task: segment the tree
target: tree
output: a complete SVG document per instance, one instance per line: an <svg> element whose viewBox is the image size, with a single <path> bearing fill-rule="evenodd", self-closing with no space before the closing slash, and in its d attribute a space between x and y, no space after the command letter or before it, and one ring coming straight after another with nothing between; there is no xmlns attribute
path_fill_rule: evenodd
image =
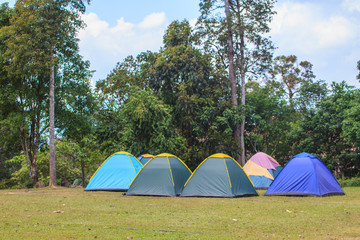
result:
<svg viewBox="0 0 360 240"><path fill-rule="evenodd" d="M353 98L348 102L348 108L344 110L344 117L342 123L341 122L342 127L342 131L341 136L349 143L353 145L354 151L358 153L356 159L356 155L352 161L355 167L353 174L356 174L356 168L359 172L360 166L360 118L359 114L360 110L360 90L357 89L352 91Z"/></svg>
<svg viewBox="0 0 360 240"><path fill-rule="evenodd" d="M158 53L146 52L135 57L129 56L122 62L117 64L116 68L108 76L106 80L98 81L97 86L102 100L101 121L107 123L99 126L97 135L103 146L102 148L113 149L113 144L124 147L129 145L124 143L125 138L121 137L124 125L119 115L135 96L133 92L134 88L139 90L139 98L142 91L155 96L168 107L170 121L168 127L172 131L174 131L177 138L186 140L186 146L180 157L184 159L191 159L194 166L215 150L214 145L216 145L214 139L215 131L208 131L216 121L216 116L221 115L225 105L229 106L228 101L222 99L224 95L228 95L227 83L221 73L213 68L211 62L211 57L197 48L198 38L191 28L189 22L185 21L175 21L170 24L164 36L164 45ZM139 146L149 146L146 136L137 139ZM145 113L143 121L154 121L146 118L152 115ZM153 151L159 151L152 147ZM135 152L141 149L137 148Z"/></svg>
<svg viewBox="0 0 360 240"><path fill-rule="evenodd" d="M1 181L0 185L7 186L9 181L8 180L10 177L13 170L13 164L8 164L7 160L11 159L15 156L21 152L21 146L19 146L18 140L12 133L14 129L12 122L12 120L16 111L16 106L13 102L13 99L16 97L11 91L8 87L9 78L8 80L7 73L4 68L9 62L7 58L3 56L6 50L5 42L5 38L4 34L0 34L0 86L1 90L0 95L0 133L2 136L0 140L0 177ZM9 8L8 3L4 3L0 5L0 29L10 25L10 19L13 9Z"/></svg>
<svg viewBox="0 0 360 240"><path fill-rule="evenodd" d="M65 0L61 1L45 0L44 4L44 8L42 13L44 17L45 26L48 26L46 33L48 36L50 55L50 61L53 61L50 65L49 105L49 119L50 141L50 168L49 166L50 174L50 179L49 186L56 186L55 145L55 103L54 80L55 76L54 67L55 63L54 63L56 51L61 51L62 50L69 51L67 48L73 49L77 47L78 39L75 37L77 30L83 26L78 13L75 11L68 10L69 6L83 13L85 12L84 2L81 0ZM64 50L63 45L68 44ZM88 4L91 0L87 0Z"/></svg>
<svg viewBox="0 0 360 240"><path fill-rule="evenodd" d="M227 37L228 51L227 55L229 64L228 70L229 74L229 79L231 90L231 102L233 106L237 107L238 105L236 89L237 88L236 83L236 77L234 63L234 55L235 55L233 43L233 36L232 21L230 13L230 0L225 0L225 11L227 27ZM234 136L235 142L239 145L240 143L241 153L241 157L237 153L237 160L241 159L242 166L245 164L245 148L243 132L244 128L243 127L244 120L243 122L242 120L240 129L236 124L234 131ZM243 101L240 103L245 104ZM240 49L243 51L243 48Z"/></svg>
<svg viewBox="0 0 360 240"><path fill-rule="evenodd" d="M107 106L112 106L116 108L120 108L128 97L131 87L135 86L141 89L146 89L149 87L150 81L154 81L153 78L156 78L155 69L155 62L157 57L157 53L149 51L141 53L135 57L131 56L126 57L122 62L118 62L116 66L107 77L106 79L102 80L96 82L96 87L97 91L101 93L100 98L101 104Z"/></svg>
<svg viewBox="0 0 360 240"><path fill-rule="evenodd" d="M154 70L157 53L148 51L139 54L135 57L131 56L126 57L123 62L118 62L116 66L107 77L108 78L96 82L96 90L99 100L99 111L96 117L96 122L101 123L96 125L95 132L96 138L100 145L100 149L108 155L112 154L119 149L124 149L125 147L120 133L123 131L123 126L119 117L119 113L128 99L133 88L137 88L145 91L149 89L149 83L155 76Z"/></svg>
<svg viewBox="0 0 360 240"><path fill-rule="evenodd" d="M95 140L95 115L99 110L98 102L91 88L89 66L89 62L83 61L81 56L77 52L66 57L59 58L58 66L63 70L56 75L55 93L56 103L55 107L56 111L56 123L58 134L62 137L62 141L67 141L74 145L81 150L78 154L71 155L79 165L81 172L81 178L84 185L86 182L86 169L88 169L93 162L92 152L98 152L98 144Z"/></svg>
<svg viewBox="0 0 360 240"><path fill-rule="evenodd" d="M359 72L359 75L358 73L357 78L360 82L360 61L358 61L357 66L357 68Z"/></svg>
<svg viewBox="0 0 360 240"><path fill-rule="evenodd" d="M83 26L79 16L79 12L74 10L85 11L84 1L68 0L57 1L47 0L20 0L16 2L15 11L10 21L10 25L2 30L6 36L6 43L7 49L4 55L12 62L5 67L12 82L9 83L19 97L15 100L19 105L20 113L19 129L22 136L22 145L28 164L30 175L34 182L37 182L36 167L36 162L41 136L48 127L50 127L50 147L51 151L50 170L50 185L56 185L55 155L54 140L55 136L54 115L54 88L55 74L62 70L56 68L59 58L67 56L77 51L78 45L78 39L75 37L77 29ZM44 110L49 108L49 125L45 124L43 120L45 118ZM31 123L27 125L28 120L26 116L28 114ZM44 104L47 97L49 101L49 105Z"/></svg>
<svg viewBox="0 0 360 240"><path fill-rule="evenodd" d="M315 77L312 71L312 64L307 61L301 61L299 64L295 55L291 55L289 56L279 56L274 59L274 66L271 72L274 79L278 76L280 76L280 82L286 87L288 95L288 100L291 107L294 108L293 98L299 87L303 83L308 82L312 82Z"/></svg>
<svg viewBox="0 0 360 240"><path fill-rule="evenodd" d="M316 109L318 104L323 98L327 96L329 91L327 85L324 80L314 81L312 79L308 79L308 80L302 82L299 88L298 88L296 96L292 99L293 105L297 110L298 114L302 115L307 113L308 112Z"/></svg>
<svg viewBox="0 0 360 240"><path fill-rule="evenodd" d="M258 82L248 82L247 85L247 121L246 132L248 133L247 146L248 151L252 153L252 155L258 152L265 152L274 157L279 161L283 162L284 159L288 160L290 148L288 142L287 143L288 134L291 130L291 126L293 118L292 114L286 101L281 94L275 94L271 93L271 86L267 86L262 87Z"/></svg>
<svg viewBox="0 0 360 240"><path fill-rule="evenodd" d="M220 103L223 96L228 93L224 77L215 70L211 63L211 56L202 52L198 47L198 36L193 31L188 21L175 21L170 24L164 35L164 47L158 52L155 68L156 77L151 80L149 86L159 95L162 100L172 108L172 119L171 123L179 134L186 139L186 149L184 158L193 160L191 165L195 165L204 159L210 153L216 149L210 147L210 132L206 130L215 122L216 116L220 111L215 111L211 118L206 118L210 121L201 121L205 109L220 109Z"/></svg>
<svg viewBox="0 0 360 240"><path fill-rule="evenodd" d="M254 79L259 78L264 71L269 67L271 60L273 47L269 39L261 35L269 31L269 23L274 13L273 9L274 1L270 0L262 1L251 1L225 0L225 6L222 1L201 0L200 5L201 16L198 23L200 34L205 38L205 48L209 51L215 52L220 58L219 62L223 62L226 68L231 66L231 60L232 52L231 41L233 44L236 79L240 79L241 93L236 97L241 99L241 111L242 119L240 129L240 142L241 156L236 159L245 165L245 143L244 139L245 121L245 89L246 79ZM219 9L225 7L225 18L219 14ZM238 135L238 131L235 127L233 136ZM223 58L227 55L228 59ZM234 107L236 102L233 102Z"/></svg>
<svg viewBox="0 0 360 240"><path fill-rule="evenodd" d="M356 128L356 119L353 119L352 110L357 110L349 107L349 103L356 104L358 93L344 82L340 83L332 83L330 95L323 98L318 102L316 109L313 109L306 114L303 119L299 119L298 127L293 127L292 131L289 135L289 141L293 143L293 152L308 152L322 157L324 162L330 170L334 171L335 175L343 178L352 169L357 169L360 163L356 146L356 139L352 133ZM355 120L354 124L351 122Z"/></svg>
<svg viewBox="0 0 360 240"><path fill-rule="evenodd" d="M163 152L172 152L175 154L181 153L185 148L184 143L184 139L176 134L174 130L171 126L171 117L169 107L156 97L151 90L141 90L135 87L131 93L130 97L126 102L123 109L119 113L119 118L123 127L123 129L121 133L122 141L128 151L139 155L147 151L153 154L159 154Z"/></svg>

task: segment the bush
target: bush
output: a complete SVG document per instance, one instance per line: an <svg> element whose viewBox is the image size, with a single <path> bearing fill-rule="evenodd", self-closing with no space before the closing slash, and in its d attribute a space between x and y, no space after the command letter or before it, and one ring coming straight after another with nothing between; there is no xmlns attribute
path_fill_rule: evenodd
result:
<svg viewBox="0 0 360 240"><path fill-rule="evenodd" d="M339 181L341 187L359 187L360 185L360 177L357 177L353 178L342 180Z"/></svg>

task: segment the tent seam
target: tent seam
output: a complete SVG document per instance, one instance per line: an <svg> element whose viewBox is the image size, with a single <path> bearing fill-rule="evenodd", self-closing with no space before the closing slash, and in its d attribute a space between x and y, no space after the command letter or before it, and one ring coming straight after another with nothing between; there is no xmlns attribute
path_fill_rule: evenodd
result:
<svg viewBox="0 0 360 240"><path fill-rule="evenodd" d="M136 172L136 170L133 162L129 155L127 155L129 159L132 164L135 174Z"/></svg>
<svg viewBox="0 0 360 240"><path fill-rule="evenodd" d="M167 159L169 166L170 172L173 185L175 188L175 185L173 177L172 170L168 156L167 155Z"/></svg>
<svg viewBox="0 0 360 240"><path fill-rule="evenodd" d="M223 158L224 164L226 168L227 173L229 181L230 187L232 189L231 179L230 178L227 166L225 158Z"/></svg>

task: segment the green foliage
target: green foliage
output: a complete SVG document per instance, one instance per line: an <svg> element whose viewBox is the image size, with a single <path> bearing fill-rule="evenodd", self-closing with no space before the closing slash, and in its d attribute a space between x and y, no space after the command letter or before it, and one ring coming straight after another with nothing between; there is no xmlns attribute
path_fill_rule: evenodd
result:
<svg viewBox="0 0 360 240"><path fill-rule="evenodd" d="M247 123L246 128L248 135L246 139L247 144L248 154L250 156L260 151L269 153L282 163L282 159L290 160L288 154L291 149L287 141L288 136L287 135L291 129L291 123L294 119L294 112L283 98L283 95L279 94L272 94L269 86L261 88L258 83L251 82L252 87L247 94L247 114L246 119Z"/></svg>
<svg viewBox="0 0 360 240"><path fill-rule="evenodd" d="M99 165L104 161L105 157L99 150L93 149L94 143L89 142L89 139L83 139L80 143L85 147L81 147L78 143L65 140L63 141L58 140L56 143L56 172L58 180L58 185L60 185L62 180L66 180L71 184L77 179L84 179L85 182L84 187ZM24 155L19 155L6 162L8 169L11 169L11 178L5 179L0 182L0 187L3 188L26 187L31 188L34 184L29 177L29 172L26 160ZM47 185L49 182L49 150L45 149L44 151L39 152L37 164L37 168L39 179ZM84 170L84 177L82 176L83 172Z"/></svg>
<svg viewBox="0 0 360 240"><path fill-rule="evenodd" d="M59 106L71 106L73 111L75 103L82 110L86 109L84 105L80 106L79 101L83 96L83 92L79 91L80 87L85 85L79 83L89 78L88 63L83 61L78 52L78 44L77 31L84 26L79 13L85 11L85 4L91 1L73 0L63 0L59 1L47 0L17 0L7 25L3 13L1 19L5 26L1 26L0 33L2 45L1 64L1 75L5 76L1 80L1 88L5 90L7 94L0 96L1 99L6 99L5 106L8 112L1 115L2 129L19 142L30 170L29 172L33 182L37 182L36 169L36 163L39 149L42 143L43 136L48 127L49 89L50 69L55 66L57 87L61 89L57 95ZM70 129L69 125L64 124L61 130ZM71 99L68 95L78 95L76 100ZM71 111L60 111L63 115ZM6 123L11 122L11 128ZM80 124L85 125L83 120ZM2 13L4 8L2 4Z"/></svg>
<svg viewBox="0 0 360 240"><path fill-rule="evenodd" d="M119 118L122 119L122 123L123 129L121 133L122 143L123 141L126 148L132 153L138 155L146 153L157 154L164 152L169 152L175 154L181 154L185 147L184 144L184 140L175 133L170 124L171 116L169 107L156 97L151 90L142 90L135 88L132 92L130 97L126 102L123 109L119 113Z"/></svg>
<svg viewBox="0 0 360 240"><path fill-rule="evenodd" d="M347 109L344 110L344 118L342 122L342 128L343 130L342 135L348 142L352 142L360 151L360 114L359 116L360 110L360 91L359 89L357 90L353 90L350 94L354 95L349 100L347 104Z"/></svg>
<svg viewBox="0 0 360 240"><path fill-rule="evenodd" d="M151 80L152 82L155 77L156 79L155 66L155 62L158 54L148 51L140 54L134 58L133 56L129 56L125 58L123 62L118 62L116 66L112 71L107 77L106 79L102 80L96 82L96 88L99 93L101 104L107 106L107 108L120 108L129 95L130 89L134 86L138 87L142 89L148 89Z"/></svg>
<svg viewBox="0 0 360 240"><path fill-rule="evenodd" d="M356 144L356 136L352 135L353 128L351 108L349 110L349 103L356 103L358 93L343 82L339 84L333 82L331 92L329 96L325 97L317 104L317 108L311 110L299 120L299 128L293 128L289 136L291 142L293 142L293 152L309 152L321 157L326 166L337 175L343 177L347 174L354 174L360 166L359 151ZM356 129L356 121L354 125Z"/></svg>
<svg viewBox="0 0 360 240"><path fill-rule="evenodd" d="M307 61L302 61L298 63L297 57L293 55L288 56L279 56L274 59L273 67L270 72L274 81L276 81L276 78L280 78L280 84L284 86L287 92L290 105L294 107L293 99L296 95L299 90L299 86L303 87L302 88L302 93L306 94L310 87L315 88L312 82L315 77L312 71L312 64ZM308 96L312 96L310 97L316 96L309 91ZM318 88L321 86L317 86Z"/></svg>
<svg viewBox="0 0 360 240"><path fill-rule="evenodd" d="M260 1L247 1L243 0L237 1L229 1L230 7L230 14L227 19L224 13L224 0L202 0L199 5L200 7L200 14L197 27L200 35L204 41L204 48L211 53L217 63L224 68L228 68L228 63L226 58L228 53L227 30L229 25L231 28L232 39L235 47L234 52L236 71L239 79L245 73L247 80L254 80L260 78L263 73L268 69L271 64L274 47L270 39L264 35L270 31L269 23L272 21L272 16L275 14L274 5L276 1L272 0ZM228 25L229 21L232 24Z"/></svg>
<svg viewBox="0 0 360 240"><path fill-rule="evenodd" d="M353 178L343 180L341 178L339 181L341 187L360 187L360 177L355 177Z"/></svg>
<svg viewBox="0 0 360 240"><path fill-rule="evenodd" d="M19 187L25 187L29 188L33 187L34 184L29 177L29 171L26 160L24 155L18 155L20 156L16 156L10 160L7 161L8 164L11 164L18 167L16 169L13 173L12 171L11 177L8 182L4 187L3 185L4 188Z"/></svg>

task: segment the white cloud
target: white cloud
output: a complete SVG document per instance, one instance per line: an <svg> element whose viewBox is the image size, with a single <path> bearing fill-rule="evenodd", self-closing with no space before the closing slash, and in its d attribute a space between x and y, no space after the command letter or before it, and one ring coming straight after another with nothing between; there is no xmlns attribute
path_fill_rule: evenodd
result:
<svg viewBox="0 0 360 240"><path fill-rule="evenodd" d="M360 1L358 0L345 0L342 2L342 6L347 9L351 11L356 11L360 12Z"/></svg>
<svg viewBox="0 0 360 240"><path fill-rule="evenodd" d="M86 29L85 31L80 31L80 38L84 36L86 30L86 32L87 35L91 35L93 37L97 37L103 31L108 28L109 24L107 22L103 21L101 21L95 13L90 13L86 15L83 15L82 19L87 25Z"/></svg>
<svg viewBox="0 0 360 240"><path fill-rule="evenodd" d="M94 13L82 14L82 18L88 26L79 32L80 46L80 52L85 58L91 62L91 69L96 70L94 76L94 80L104 79L111 71L115 67L117 62L121 62L124 58L130 55L136 56L141 52L149 50L152 51L158 51L162 43L164 33L167 26L165 13L154 13L146 16L142 22L137 24L135 23L126 22L124 18L119 18L115 26L111 27L107 22L102 20Z"/></svg>
<svg viewBox="0 0 360 240"><path fill-rule="evenodd" d="M166 22L166 17L164 12L160 12L162 13L153 13L145 17L145 19L139 25L140 28L152 28L156 27L161 26Z"/></svg>
<svg viewBox="0 0 360 240"><path fill-rule="evenodd" d="M133 30L134 24L125 22L124 18L119 18L121 19L117 20L117 25L109 30L113 33L121 32L125 33L127 32L131 32L132 28Z"/></svg>
<svg viewBox="0 0 360 240"><path fill-rule="evenodd" d="M281 45L286 43L289 47L305 52L309 52L321 50L325 48L334 47L348 43L356 38L356 33L354 30L357 26L345 17L337 15L328 15L325 13L323 8L315 3L299 3L287 1L278 6L276 10L278 14L274 16L273 22L271 24L271 31L270 35L278 39Z"/></svg>
<svg viewBox="0 0 360 240"><path fill-rule="evenodd" d="M356 11L360 11L360 0L328 1L324 0L320 1L280 0L275 6L277 12L270 26L271 30L270 35L277 48L275 55L288 55L293 54L297 56L300 61L306 60L311 62L314 65L313 70L318 79L326 80L329 83L333 81L339 82L345 80L348 84L359 87L359 81L355 79L357 73L356 68L356 63L359 59L360 49L360 29L358 25L360 21L360 14Z"/></svg>
<svg viewBox="0 0 360 240"><path fill-rule="evenodd" d="M324 21L319 21L314 25L313 30L318 34L314 36L316 36L318 45L321 48L331 47L334 46L346 44L352 41L356 37L354 31L355 27L350 21L343 17L339 16L335 16L328 19Z"/></svg>

